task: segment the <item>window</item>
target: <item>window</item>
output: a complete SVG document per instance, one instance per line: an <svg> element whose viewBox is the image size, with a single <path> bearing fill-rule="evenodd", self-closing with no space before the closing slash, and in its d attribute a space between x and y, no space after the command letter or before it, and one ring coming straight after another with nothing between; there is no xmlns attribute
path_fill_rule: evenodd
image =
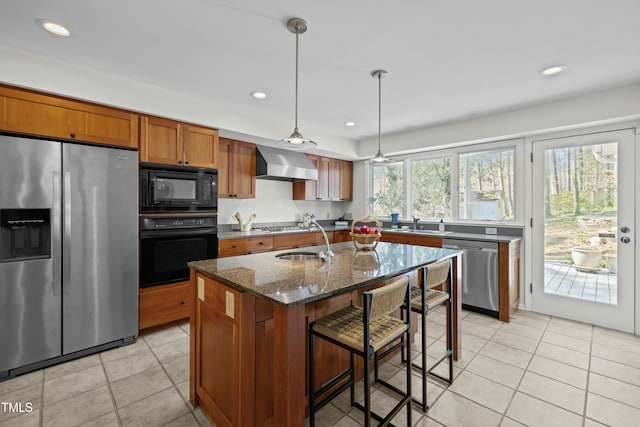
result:
<svg viewBox="0 0 640 427"><path fill-rule="evenodd" d="M424 159L411 161L411 214L422 219L451 219L451 162L449 156L444 158Z"/></svg>
<svg viewBox="0 0 640 427"><path fill-rule="evenodd" d="M513 168L513 149L509 150L463 154L459 155L459 219L486 220L502 221L513 220Z"/></svg>
<svg viewBox="0 0 640 427"><path fill-rule="evenodd" d="M444 151L434 151L428 154L412 155L403 160L388 164L370 164L371 175L369 205L371 214L378 217L387 217L392 213L398 213L402 219L410 219L412 215L421 219L437 222L441 219L452 221L480 221L515 222L517 217L514 193L516 176L521 176L516 173L516 153L522 153L516 140L456 148Z"/></svg>
<svg viewBox="0 0 640 427"><path fill-rule="evenodd" d="M388 216L392 213L399 213L401 217L406 217L405 204L403 162L379 165L372 165L372 195L369 199L369 203L373 206L373 215L378 216Z"/></svg>

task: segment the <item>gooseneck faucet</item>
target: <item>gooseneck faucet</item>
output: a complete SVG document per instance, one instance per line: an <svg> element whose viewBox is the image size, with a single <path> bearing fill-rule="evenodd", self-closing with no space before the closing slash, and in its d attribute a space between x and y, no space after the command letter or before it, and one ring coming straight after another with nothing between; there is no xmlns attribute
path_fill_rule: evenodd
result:
<svg viewBox="0 0 640 427"><path fill-rule="evenodd" d="M314 217L310 221L310 225L315 225L321 232L324 238L326 245L326 252L320 251L318 255L320 259L324 260L323 261L327 260L331 261L329 257L334 256L334 253L331 251L329 241L327 236L324 230L320 225Z"/></svg>
<svg viewBox="0 0 640 427"><path fill-rule="evenodd" d="M417 230L418 222L420 219L421 218L417 218L413 215L412 214L413 222L413 229L416 230Z"/></svg>

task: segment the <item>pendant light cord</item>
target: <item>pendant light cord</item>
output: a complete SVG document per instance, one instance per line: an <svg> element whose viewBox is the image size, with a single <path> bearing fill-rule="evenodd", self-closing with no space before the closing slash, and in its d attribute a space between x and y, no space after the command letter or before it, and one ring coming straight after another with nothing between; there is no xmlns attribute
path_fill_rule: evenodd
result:
<svg viewBox="0 0 640 427"><path fill-rule="evenodd" d="M299 26L297 23L295 27L296 31L296 53L295 58L296 56L295 73L295 125L294 132L298 132L298 68L299 34Z"/></svg>
<svg viewBox="0 0 640 427"><path fill-rule="evenodd" d="M381 153L381 82L382 74L378 74L379 92L379 110L378 131L378 153Z"/></svg>

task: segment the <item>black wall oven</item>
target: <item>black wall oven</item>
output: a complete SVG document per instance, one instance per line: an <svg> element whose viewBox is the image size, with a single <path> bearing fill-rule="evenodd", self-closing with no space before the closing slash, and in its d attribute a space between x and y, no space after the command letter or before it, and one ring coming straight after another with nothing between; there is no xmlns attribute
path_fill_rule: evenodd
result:
<svg viewBox="0 0 640 427"><path fill-rule="evenodd" d="M189 280L189 269L186 263L193 261L216 258L218 254L217 221L217 215L207 216L159 216L141 217L140 222L140 287L142 288Z"/></svg>
<svg viewBox="0 0 640 427"><path fill-rule="evenodd" d="M217 212L218 194L217 186L218 182L217 170L187 167L176 167L147 163L140 163L140 213L205 212Z"/></svg>

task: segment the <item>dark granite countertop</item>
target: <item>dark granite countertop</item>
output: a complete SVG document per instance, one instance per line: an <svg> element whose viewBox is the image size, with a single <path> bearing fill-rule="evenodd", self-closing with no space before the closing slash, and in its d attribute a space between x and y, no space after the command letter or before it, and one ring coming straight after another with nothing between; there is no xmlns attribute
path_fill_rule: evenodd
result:
<svg viewBox="0 0 640 427"><path fill-rule="evenodd" d="M278 259L276 255L286 252L319 251L324 247L320 246L292 250L278 251L224 258L190 262L189 266L199 272L238 290L249 292L283 306L291 306L306 304L365 287L396 276L410 272L422 266L458 255L462 251L447 249L379 242L376 251L356 251L352 242L331 244L331 248L335 254L330 263L319 260L297 261Z"/></svg>

